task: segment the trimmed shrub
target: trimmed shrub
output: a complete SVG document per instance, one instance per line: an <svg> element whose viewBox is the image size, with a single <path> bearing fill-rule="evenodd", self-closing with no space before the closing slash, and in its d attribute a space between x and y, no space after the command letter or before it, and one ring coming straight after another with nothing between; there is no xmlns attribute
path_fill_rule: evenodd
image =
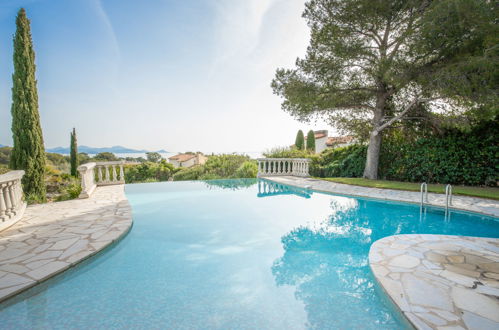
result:
<svg viewBox="0 0 499 330"><path fill-rule="evenodd" d="M306 150L310 151L311 152L315 152L315 135L313 130L309 130L309 131L307 134L306 146Z"/></svg>
<svg viewBox="0 0 499 330"><path fill-rule="evenodd" d="M297 133L297 135L295 141L295 147L299 150L303 150L305 146L304 143L304 134L302 130L299 130Z"/></svg>

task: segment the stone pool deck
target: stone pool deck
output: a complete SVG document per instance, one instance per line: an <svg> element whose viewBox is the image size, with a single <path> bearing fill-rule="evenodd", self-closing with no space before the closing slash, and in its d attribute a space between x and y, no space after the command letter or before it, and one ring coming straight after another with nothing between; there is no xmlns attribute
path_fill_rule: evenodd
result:
<svg viewBox="0 0 499 330"><path fill-rule="evenodd" d="M22 219L11 227L0 233L0 302L57 274L95 254L126 234L132 225L131 208L125 196L124 185L98 187L90 198L29 206Z"/></svg>
<svg viewBox="0 0 499 330"><path fill-rule="evenodd" d="M376 241L371 247L369 255L370 266L376 278L398 307L417 329L499 329L499 239L440 235L421 235L414 234L390 236Z"/></svg>
<svg viewBox="0 0 499 330"><path fill-rule="evenodd" d="M420 192L416 192L396 190L365 187L336 183L328 181L310 178L287 176L274 176L272 177L264 177L262 178L275 182L305 188L309 187L314 190L319 191L347 195L405 202L420 204L421 198ZM499 217L499 201L465 196L460 196L454 195L452 199L452 208L476 212L497 217ZM428 193L429 205L445 207L445 194Z"/></svg>

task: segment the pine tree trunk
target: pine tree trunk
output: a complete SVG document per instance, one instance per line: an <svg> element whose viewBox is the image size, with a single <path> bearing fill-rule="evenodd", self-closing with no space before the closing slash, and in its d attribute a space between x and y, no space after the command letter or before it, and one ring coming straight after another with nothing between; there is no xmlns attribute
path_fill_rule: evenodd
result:
<svg viewBox="0 0 499 330"><path fill-rule="evenodd" d="M382 138L382 134L381 132L377 134L371 134L368 148L367 153L366 163L364 171L363 177L369 179L377 179L378 175L378 170L380 154Z"/></svg>
<svg viewBox="0 0 499 330"><path fill-rule="evenodd" d="M382 139L382 131L377 132L377 128L381 126L383 117L385 113L386 102L388 97L385 91L378 93L376 105L376 109L374 113L373 122L373 130L370 135L370 139L366 158L366 162L363 177L368 179L372 179L374 180L378 178L378 171L381 147Z"/></svg>

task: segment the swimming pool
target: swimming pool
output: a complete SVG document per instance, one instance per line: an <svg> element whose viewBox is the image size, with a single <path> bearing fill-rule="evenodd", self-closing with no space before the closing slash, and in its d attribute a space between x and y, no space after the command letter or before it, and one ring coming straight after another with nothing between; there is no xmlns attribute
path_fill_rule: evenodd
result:
<svg viewBox="0 0 499 330"><path fill-rule="evenodd" d="M377 287L370 271L367 259L370 245L380 238L395 234L420 233L499 237L499 222L495 218L463 212L451 212L450 218L445 218L443 210L431 208L422 213L416 205L331 195L253 180L220 180L214 181L176 182L126 185L126 193L133 210L134 226L128 235L112 248L68 271L7 301L0 305L0 328L78 328L207 329L211 328L238 329L308 329L324 328L401 329L409 326Z"/></svg>

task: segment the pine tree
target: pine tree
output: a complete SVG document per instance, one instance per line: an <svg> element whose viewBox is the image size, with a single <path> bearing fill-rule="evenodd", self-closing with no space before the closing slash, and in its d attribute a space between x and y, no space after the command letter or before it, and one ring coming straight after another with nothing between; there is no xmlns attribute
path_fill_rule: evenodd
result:
<svg viewBox="0 0 499 330"><path fill-rule="evenodd" d="M30 27L30 22L26 15L26 11L22 8L18 13L16 20L16 32L14 38L14 52L13 56L14 66L12 96L12 105L11 109L12 115L13 148L10 163L11 168L26 171L22 181L24 192L31 200L46 201L46 190L44 179L46 159L38 106L37 83L35 77L35 54L33 48Z"/></svg>
<svg viewBox="0 0 499 330"><path fill-rule="evenodd" d="M304 148L304 135L302 130L299 130L296 137L295 142L295 147L299 150L303 150Z"/></svg>
<svg viewBox="0 0 499 330"><path fill-rule="evenodd" d="M71 175L75 177L78 175L77 169L78 165L78 157L77 144L77 140L75 128L74 127L70 135L71 136L70 143L70 157L71 171Z"/></svg>
<svg viewBox="0 0 499 330"><path fill-rule="evenodd" d="M308 135L307 133L306 149L310 151L315 152L315 135L313 130L309 130Z"/></svg>

